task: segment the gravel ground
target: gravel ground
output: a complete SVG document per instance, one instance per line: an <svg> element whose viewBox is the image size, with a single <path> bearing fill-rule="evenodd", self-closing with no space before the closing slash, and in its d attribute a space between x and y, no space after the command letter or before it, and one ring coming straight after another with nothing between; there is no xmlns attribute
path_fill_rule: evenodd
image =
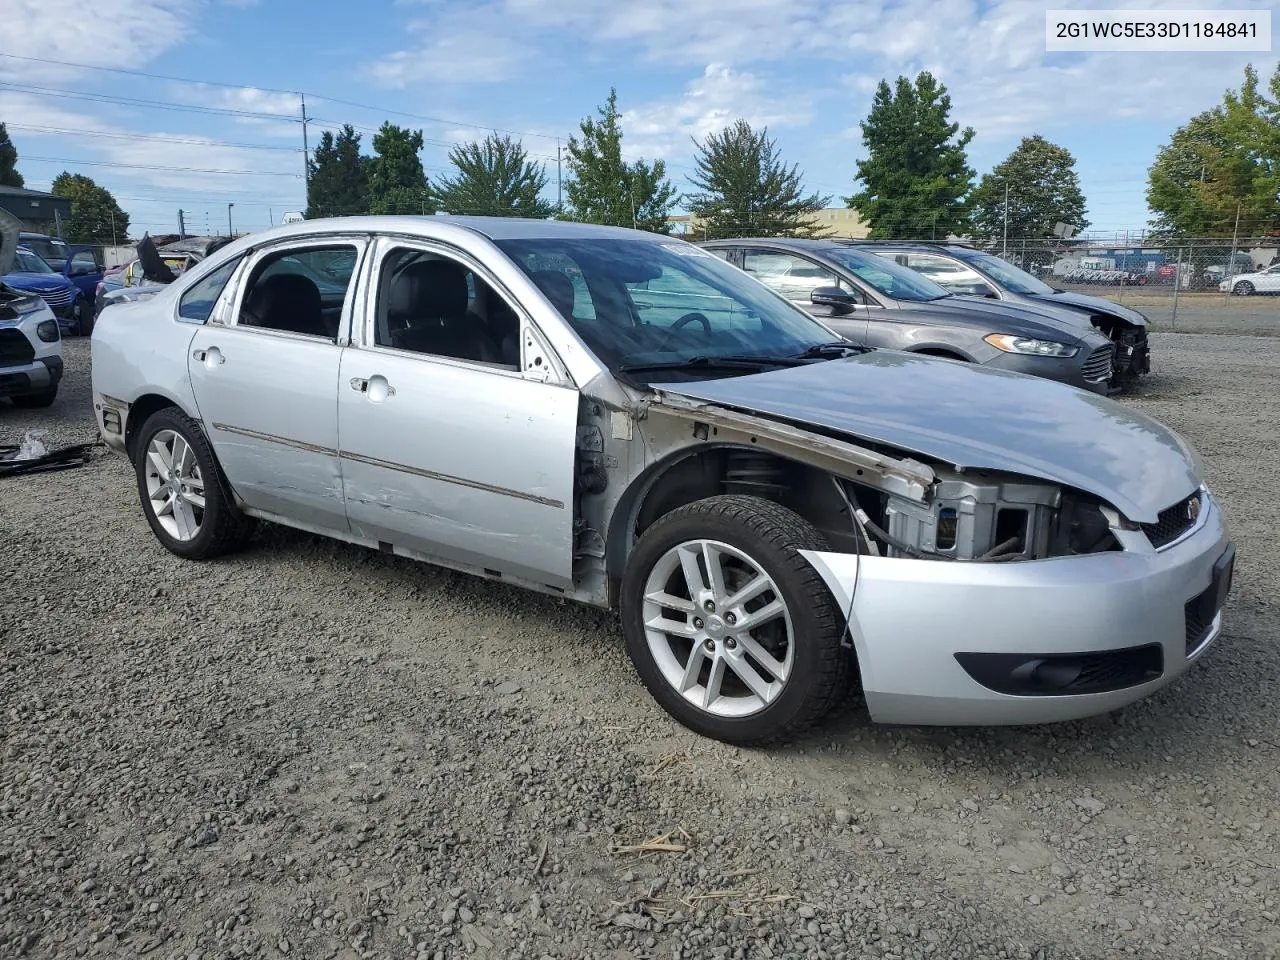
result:
<svg viewBox="0 0 1280 960"><path fill-rule="evenodd" d="M1157 334L1157 370L1134 404L1168 422L1195 443L1233 523L1241 558L1225 634L1190 675L1148 701L1109 716L1051 727L953 730L872 727L857 710L792 748L750 752L695 738L663 716L633 677L612 616L287 530L267 529L248 553L209 565L184 564L162 550L142 520L128 465L109 454L80 470L0 481L0 957L688 958L757 957L989 958L1280 957L1280 723L1276 536L1280 505L1275 425L1280 422L1280 339ZM68 381L54 408L37 414L0 406L0 443L41 425L55 444L91 437L86 344L67 343Z"/></svg>

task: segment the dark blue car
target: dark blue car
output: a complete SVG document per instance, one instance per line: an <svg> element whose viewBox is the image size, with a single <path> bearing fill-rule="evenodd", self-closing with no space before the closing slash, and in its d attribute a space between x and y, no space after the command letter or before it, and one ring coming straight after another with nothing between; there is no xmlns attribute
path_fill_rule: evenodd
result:
<svg viewBox="0 0 1280 960"><path fill-rule="evenodd" d="M65 333L89 334L92 326L93 306L97 284L102 280L104 273L90 246L69 245L61 239L38 233L22 232L19 236L19 244L41 258L56 272L61 274L75 286L78 295L71 306L71 320L58 315Z"/></svg>

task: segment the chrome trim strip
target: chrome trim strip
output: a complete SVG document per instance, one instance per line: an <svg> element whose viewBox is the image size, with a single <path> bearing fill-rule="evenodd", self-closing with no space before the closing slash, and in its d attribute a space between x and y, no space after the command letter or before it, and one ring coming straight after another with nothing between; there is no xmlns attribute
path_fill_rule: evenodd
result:
<svg viewBox="0 0 1280 960"><path fill-rule="evenodd" d="M212 426L216 430L286 446L293 448L334 457L338 456L338 451L334 449L265 433L218 422L214 422Z"/></svg>
<svg viewBox="0 0 1280 960"><path fill-rule="evenodd" d="M302 450L387 469L527 501L563 510L565 505L562 501L516 490L354 453L349 451L339 451L334 449L222 423L216 421L211 425L217 430Z"/></svg>
<svg viewBox="0 0 1280 960"><path fill-rule="evenodd" d="M565 504L561 501L490 484L397 463L342 450L338 455L342 459L388 469L443 482L467 487L527 501L563 510Z"/></svg>

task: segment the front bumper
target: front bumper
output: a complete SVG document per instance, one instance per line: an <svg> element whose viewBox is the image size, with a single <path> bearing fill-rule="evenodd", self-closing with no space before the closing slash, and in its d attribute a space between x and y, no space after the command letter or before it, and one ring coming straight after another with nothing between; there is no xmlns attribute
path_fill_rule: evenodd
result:
<svg viewBox="0 0 1280 960"><path fill-rule="evenodd" d="M1186 671L1218 637L1222 620L1220 607L1202 624L1189 614L1188 604L1210 589L1216 563L1229 546L1223 515L1210 496L1198 525L1191 534L1157 553L1141 534L1125 534L1126 551L1003 564L961 563L806 551L805 555L849 615L849 629L857 655L868 711L876 722L933 725L999 725L1053 722L1105 713L1151 695ZM1028 659L1059 654L1086 655L1129 650L1144 645L1159 645L1158 676L1101 693L1017 695L999 692L975 680L957 658L958 654L1016 654Z"/></svg>
<svg viewBox="0 0 1280 960"><path fill-rule="evenodd" d="M987 366L1062 382L1075 387L1103 395L1108 395L1112 367L1108 365L1105 376L1098 379L1089 379L1087 375L1093 371L1085 367L1093 351L1101 345L1095 344L1081 348L1076 356L1068 358L1057 358L1000 352L983 364ZM1110 346L1109 341L1102 341L1105 345Z"/></svg>
<svg viewBox="0 0 1280 960"><path fill-rule="evenodd" d="M36 358L31 363L20 366L0 367L0 397L19 396L42 392L57 385L61 380L63 372L63 362L60 356Z"/></svg>

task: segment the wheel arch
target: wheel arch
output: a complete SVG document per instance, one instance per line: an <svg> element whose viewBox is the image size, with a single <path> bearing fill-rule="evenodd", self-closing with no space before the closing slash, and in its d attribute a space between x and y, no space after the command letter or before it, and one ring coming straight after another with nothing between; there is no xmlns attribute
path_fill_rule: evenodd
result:
<svg viewBox="0 0 1280 960"><path fill-rule="evenodd" d="M633 480L618 501L612 513L605 543L605 560L611 606L616 605L623 571L636 541L645 530L663 516L694 501L727 493L750 493L792 509L829 537L842 541L848 535L851 550L857 547L845 506L826 471L791 458L742 443L711 443L676 451L653 464Z"/></svg>
<svg viewBox="0 0 1280 960"><path fill-rule="evenodd" d="M181 402L164 392L155 389L145 391L130 403L125 426L125 450L131 461L135 456L137 439L143 425L153 414L167 407L173 407L199 423L199 418L186 409Z"/></svg>

